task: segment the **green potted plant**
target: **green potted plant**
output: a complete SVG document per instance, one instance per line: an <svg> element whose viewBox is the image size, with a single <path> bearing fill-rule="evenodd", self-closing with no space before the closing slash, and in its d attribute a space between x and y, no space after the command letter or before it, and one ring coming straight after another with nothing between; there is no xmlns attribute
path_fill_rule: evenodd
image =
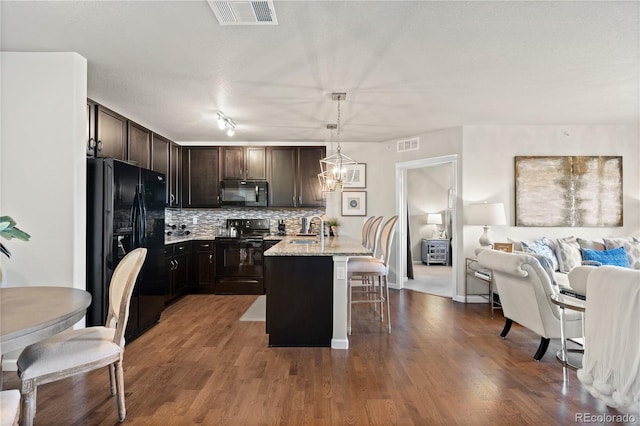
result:
<svg viewBox="0 0 640 426"><path fill-rule="evenodd" d="M331 218L326 221L326 225L329 230L329 236L338 236L337 227L338 229L339 224L338 220L335 218Z"/></svg>
<svg viewBox="0 0 640 426"><path fill-rule="evenodd" d="M0 236L8 240L15 238L24 241L29 241L30 235L16 227L16 222L9 216L0 216ZM4 253L9 259L11 255L9 250L0 242L0 252Z"/></svg>

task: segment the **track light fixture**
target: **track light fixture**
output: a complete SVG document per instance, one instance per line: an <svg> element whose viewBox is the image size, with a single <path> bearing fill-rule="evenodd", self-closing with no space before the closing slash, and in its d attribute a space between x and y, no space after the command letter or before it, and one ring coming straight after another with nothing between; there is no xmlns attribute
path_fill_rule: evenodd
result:
<svg viewBox="0 0 640 426"><path fill-rule="evenodd" d="M235 133L236 124L235 123L232 119L226 116L221 112L217 112L218 117L217 121L218 127L221 130L227 129L227 132L226 132L229 137L232 137Z"/></svg>

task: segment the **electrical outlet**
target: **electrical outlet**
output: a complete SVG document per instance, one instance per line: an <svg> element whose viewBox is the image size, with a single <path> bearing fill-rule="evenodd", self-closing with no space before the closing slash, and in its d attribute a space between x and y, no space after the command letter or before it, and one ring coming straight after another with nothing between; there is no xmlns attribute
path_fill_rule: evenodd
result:
<svg viewBox="0 0 640 426"><path fill-rule="evenodd" d="M192 222L194 225L198 223L198 218L197 216L193 216Z"/></svg>
<svg viewBox="0 0 640 426"><path fill-rule="evenodd" d="M339 279L345 279L346 277L346 272L344 267L338 267L336 270L336 278Z"/></svg>

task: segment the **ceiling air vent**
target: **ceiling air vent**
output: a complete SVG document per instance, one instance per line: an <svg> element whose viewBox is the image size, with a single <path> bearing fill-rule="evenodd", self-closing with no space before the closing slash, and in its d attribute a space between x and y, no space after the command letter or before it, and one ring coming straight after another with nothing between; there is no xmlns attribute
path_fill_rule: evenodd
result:
<svg viewBox="0 0 640 426"><path fill-rule="evenodd" d="M224 26L233 25L277 25L277 20L273 3L271 0L265 1L219 1L207 0L208 3L220 24Z"/></svg>
<svg viewBox="0 0 640 426"><path fill-rule="evenodd" d="M419 148L419 138L418 137L414 138L397 141L397 152L402 152L418 150Z"/></svg>

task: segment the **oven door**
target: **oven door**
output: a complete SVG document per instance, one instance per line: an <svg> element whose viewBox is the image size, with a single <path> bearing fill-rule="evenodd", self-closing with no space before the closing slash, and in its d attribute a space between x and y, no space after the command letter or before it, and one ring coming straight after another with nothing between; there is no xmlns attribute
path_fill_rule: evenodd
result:
<svg viewBox="0 0 640 426"><path fill-rule="evenodd" d="M216 240L216 281L214 293L219 294L264 294L263 267L263 239L230 239L224 238Z"/></svg>

